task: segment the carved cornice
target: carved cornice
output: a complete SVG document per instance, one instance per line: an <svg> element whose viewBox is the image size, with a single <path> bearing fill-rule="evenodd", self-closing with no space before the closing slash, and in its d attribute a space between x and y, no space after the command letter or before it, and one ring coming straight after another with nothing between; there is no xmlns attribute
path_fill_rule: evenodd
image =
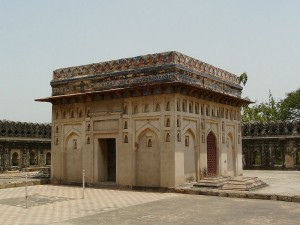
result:
<svg viewBox="0 0 300 225"><path fill-rule="evenodd" d="M189 86L193 86L193 93L196 89L202 92L209 92L219 101L230 98L230 104L245 105L251 102L241 98L241 92L242 88L239 84L239 78L235 75L175 51L167 52L147 55L92 64L55 70L53 74L53 80L51 81L52 91L52 97L41 99L37 99L37 101L51 102L54 104L64 103L59 99L75 98L79 101L87 100L87 97L101 92L105 94L109 92L121 98L120 91L136 92L138 90L156 86L174 85L184 87Z"/></svg>
<svg viewBox="0 0 300 225"><path fill-rule="evenodd" d="M60 81L83 77L96 76L114 73L117 72L128 72L133 71L137 69L142 69L158 67L162 66L175 65L181 68L199 72L229 83L235 85L239 85L239 80L238 76L216 67L178 52L174 51L169 51L171 52L166 52L154 54L150 54L146 55L109 61L79 66L58 69L53 72L53 78L52 82Z"/></svg>

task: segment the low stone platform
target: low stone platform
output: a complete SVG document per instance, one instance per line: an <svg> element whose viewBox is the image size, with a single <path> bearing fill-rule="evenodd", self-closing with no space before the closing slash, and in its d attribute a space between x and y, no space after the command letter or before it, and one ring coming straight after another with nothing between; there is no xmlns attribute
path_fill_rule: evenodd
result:
<svg viewBox="0 0 300 225"><path fill-rule="evenodd" d="M194 187L205 188L215 188L220 189L226 182L230 181L231 178L229 177L207 177L209 178L204 178L199 181L198 182L193 184Z"/></svg>
<svg viewBox="0 0 300 225"><path fill-rule="evenodd" d="M10 172L12 171L0 174L0 189L8 188L21 187L26 186L25 175L27 175L27 186L37 185L48 184L50 183L50 179L49 175L45 175L44 173L40 173L40 171L30 172L25 172L27 173L15 171L14 172Z"/></svg>
<svg viewBox="0 0 300 225"><path fill-rule="evenodd" d="M263 181L256 177L237 177L231 179L224 184L221 189L224 190L233 190L246 191L250 191L264 187L268 185Z"/></svg>
<svg viewBox="0 0 300 225"><path fill-rule="evenodd" d="M220 190L229 190L248 191L253 190L267 186L267 184L263 181L256 177L244 177L240 176L242 177L219 177L205 178L194 184L193 183L193 187L197 188L216 188Z"/></svg>

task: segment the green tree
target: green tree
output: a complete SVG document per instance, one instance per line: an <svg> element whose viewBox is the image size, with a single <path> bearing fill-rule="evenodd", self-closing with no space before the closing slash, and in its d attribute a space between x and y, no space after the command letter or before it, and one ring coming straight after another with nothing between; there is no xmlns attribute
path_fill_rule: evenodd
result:
<svg viewBox="0 0 300 225"><path fill-rule="evenodd" d="M255 122L267 122L281 120L281 101L276 101L272 95L270 91L269 94L269 98L268 102L262 102L262 103L251 106L246 106L242 108L242 120L244 123Z"/></svg>
<svg viewBox="0 0 300 225"><path fill-rule="evenodd" d="M241 85L242 83L244 87L246 83L247 83L248 79L247 73L245 72L243 73L239 76L239 82Z"/></svg>
<svg viewBox="0 0 300 225"><path fill-rule="evenodd" d="M280 109L281 119L284 120L299 120L300 118L300 87L298 90L291 92L286 95L286 98L281 101L281 105Z"/></svg>

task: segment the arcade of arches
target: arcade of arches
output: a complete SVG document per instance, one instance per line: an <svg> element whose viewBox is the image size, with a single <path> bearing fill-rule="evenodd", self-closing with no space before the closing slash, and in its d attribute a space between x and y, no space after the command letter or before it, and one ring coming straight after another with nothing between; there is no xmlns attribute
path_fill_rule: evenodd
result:
<svg viewBox="0 0 300 225"><path fill-rule="evenodd" d="M20 170L26 168L47 167L51 166L51 124L39 124L8 121L0 121L0 171L16 170Z"/></svg>
<svg viewBox="0 0 300 225"><path fill-rule="evenodd" d="M300 170L300 120L297 121L284 121L265 123L254 123L244 124L242 129L243 139L243 147L244 169L291 169Z"/></svg>

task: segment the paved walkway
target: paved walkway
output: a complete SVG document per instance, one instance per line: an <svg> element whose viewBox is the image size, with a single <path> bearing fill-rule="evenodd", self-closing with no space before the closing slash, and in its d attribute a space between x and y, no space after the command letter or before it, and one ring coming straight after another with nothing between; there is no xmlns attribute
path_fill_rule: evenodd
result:
<svg viewBox="0 0 300 225"><path fill-rule="evenodd" d="M268 186L263 188L252 191L255 193L270 194L282 195L293 196L300 196L300 171L276 171L256 170L245 170L243 173L244 176L249 177L257 177L261 179L268 184Z"/></svg>
<svg viewBox="0 0 300 225"><path fill-rule="evenodd" d="M172 197L176 195L171 193L153 193L102 189L86 188L85 193L85 199L82 199L82 189L79 187L44 185L28 186L29 204L29 208L26 209L25 192L25 188L23 187L3 189L0 190L0 209L1 215L0 220L0 224L10 225L15 224L47 224L77 218L126 207Z"/></svg>
<svg viewBox="0 0 300 225"><path fill-rule="evenodd" d="M28 186L28 208L26 208L25 193L25 187L9 188L0 190L0 224L29 224L54 224L59 225L82 224L174 224L261 224L299 224L300 218L300 203L281 201L266 201L254 199L230 198L224 198L209 196L189 195L185 195L173 193L164 193L142 192L127 190L112 190L106 189L86 188L85 193L85 198L82 200L82 191L81 187L67 186L43 185ZM270 186L252 192L263 194L271 194L278 195L282 194L291 196L300 195L300 172L296 171L244 171L244 176L256 176L266 181Z"/></svg>
<svg viewBox="0 0 300 225"><path fill-rule="evenodd" d="M244 177L257 177L259 178L268 184L268 186L259 189L248 191L224 190L214 189L202 187L193 187L193 184L186 184L175 188L175 192L179 193L183 193L201 195L208 195L224 197L245 198L255 199L276 200L282 201L295 202L300 203L300 171L273 171L251 170L247 170L243 172Z"/></svg>

